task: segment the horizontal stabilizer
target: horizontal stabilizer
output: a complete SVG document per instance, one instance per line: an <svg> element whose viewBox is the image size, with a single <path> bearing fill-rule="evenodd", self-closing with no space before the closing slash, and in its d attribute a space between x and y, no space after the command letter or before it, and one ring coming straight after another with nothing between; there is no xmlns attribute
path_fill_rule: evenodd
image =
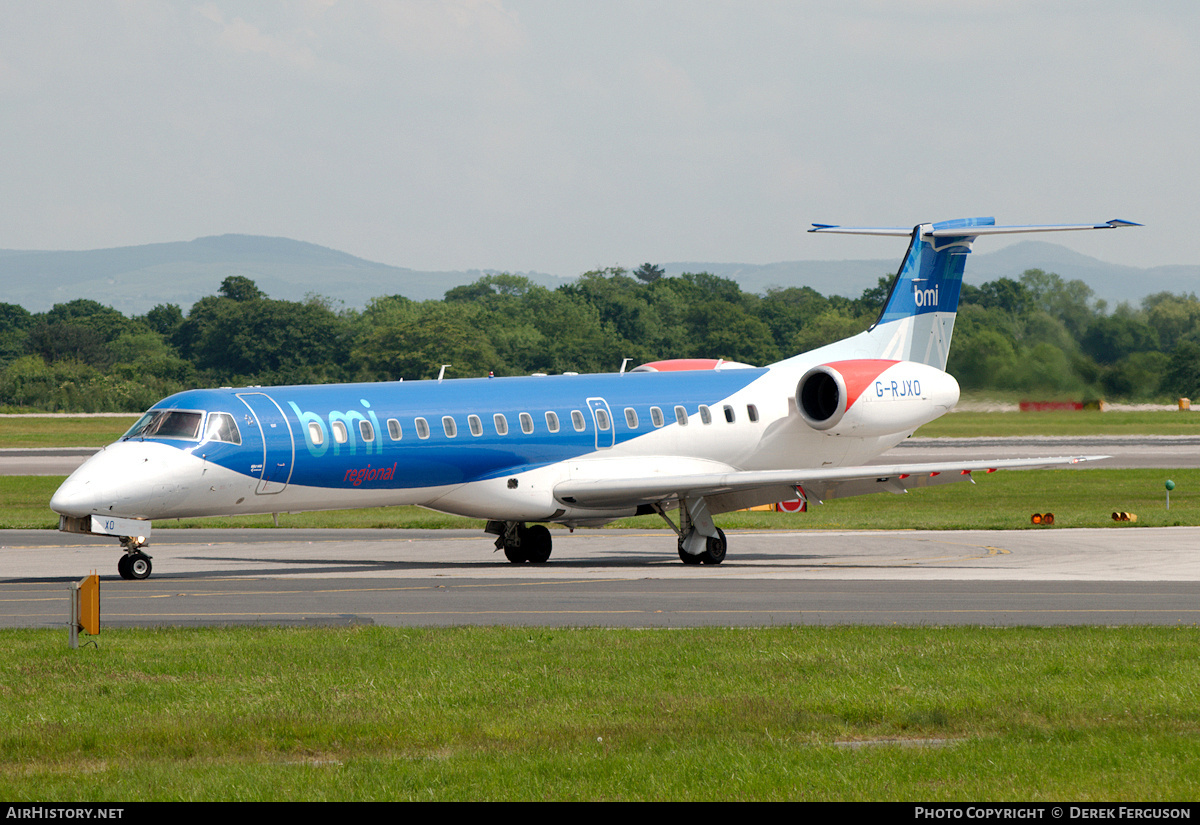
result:
<svg viewBox="0 0 1200 825"><path fill-rule="evenodd" d="M960 225L952 226L936 224L922 226L922 235L937 237L952 237L1043 232L1068 231L1117 228L1142 225L1133 222L1117 219L1113 219L1102 223L1058 225L994 226L981 225L966 227ZM910 236L915 229L911 227L845 227L836 225L815 224L808 232L815 233L895 236ZM957 222L945 222L951 224Z"/></svg>

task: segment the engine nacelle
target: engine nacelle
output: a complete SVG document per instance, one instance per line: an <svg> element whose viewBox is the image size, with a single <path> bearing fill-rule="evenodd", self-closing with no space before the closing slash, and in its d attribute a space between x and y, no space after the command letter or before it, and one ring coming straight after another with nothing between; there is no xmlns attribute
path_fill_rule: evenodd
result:
<svg viewBox="0 0 1200 825"><path fill-rule="evenodd" d="M952 376L934 367L917 362L874 359L859 359L827 363L811 368L798 382L795 398L798 411L806 423L813 428L831 435L882 436L912 430L935 419L953 408L959 397L959 385Z"/></svg>

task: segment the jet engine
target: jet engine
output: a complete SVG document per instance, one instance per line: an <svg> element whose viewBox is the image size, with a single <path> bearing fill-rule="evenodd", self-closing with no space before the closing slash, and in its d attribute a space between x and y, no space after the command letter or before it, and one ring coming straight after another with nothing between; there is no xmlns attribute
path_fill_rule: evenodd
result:
<svg viewBox="0 0 1200 825"><path fill-rule="evenodd" d="M953 408L959 397L959 385L952 376L934 367L917 362L874 359L858 359L818 365L807 371L798 383L795 395L796 406L803 420L812 428L836 436L881 436L912 430L935 419Z"/></svg>

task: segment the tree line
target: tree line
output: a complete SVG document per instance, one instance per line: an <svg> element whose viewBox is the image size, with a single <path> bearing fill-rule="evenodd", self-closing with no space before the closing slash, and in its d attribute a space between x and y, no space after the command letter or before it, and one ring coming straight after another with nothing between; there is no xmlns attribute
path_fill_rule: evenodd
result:
<svg viewBox="0 0 1200 825"><path fill-rule="evenodd" d="M375 298L362 310L340 308L320 295L299 302L270 299L246 276L227 277L216 294L199 299L186 314L175 304L160 304L141 316L130 317L90 299L77 299L34 314L15 304L0 303L0 408L54 411L140 411L170 393L196 386L243 386L433 378L444 363L451 377L615 371L626 357L637 363L668 358L711 357L763 365L859 332L875 321L887 296L891 275L856 298L822 295L807 286L770 290L764 295L743 292L734 281L704 272L668 277L649 263L633 272L617 267L588 272L553 291L514 274L494 274L448 291L442 300L414 301L398 295ZM1193 294L1160 293L1143 299L1139 308L1123 302L1111 311L1084 282L1035 269L976 287L964 284L948 367L965 390L1018 392L1039 398L1094 397L1133 399L1200 397L1200 300Z"/></svg>

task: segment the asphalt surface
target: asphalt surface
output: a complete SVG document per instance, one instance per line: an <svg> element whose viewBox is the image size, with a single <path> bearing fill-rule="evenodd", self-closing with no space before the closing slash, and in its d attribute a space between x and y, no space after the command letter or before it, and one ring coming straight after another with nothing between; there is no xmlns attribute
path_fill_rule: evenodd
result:
<svg viewBox="0 0 1200 825"><path fill-rule="evenodd" d="M143 582L116 578L116 542L45 531L2 531L0 542L0 627L66 627L68 583L96 570L101 574L102 623L108 626L263 624L376 624L401 626L486 625L671 627L813 624L928 625L1195 624L1200 618L1200 528L1068 529L1009 531L787 532L731 531L727 562L717 567L683 565L677 560L672 532L624 530L555 531L554 556L546 565L511 565L493 551L489 538L467 531L349 530L158 530L153 537L154 574Z"/></svg>
<svg viewBox="0 0 1200 825"><path fill-rule="evenodd" d="M1119 469L1161 468L1200 468L1200 435L1194 436L1064 436L973 438L910 438L871 463L890 463L900 461L930 462L1000 458L1020 458L1050 456L1103 455L1111 457L1092 466Z"/></svg>
<svg viewBox="0 0 1200 825"><path fill-rule="evenodd" d="M799 624L1012 625L1111 624L1193 625L1200 620L1200 528L1138 528L1085 530L833 532L730 532L729 558L719 567L690 567L679 563L671 531L554 530L554 557L545 565L511 565L492 548L492 538L468 531L355 530L175 530L158 527L152 537L153 575L146 581L123 581L116 576L116 540L40 531L0 531L0 627L66 627L69 583L97 570L102 578L102 620L105 626L264 624L509 625L670 627ZM1200 467L1200 436L1091 437L911 439L878 460L886 463L1089 454L1114 456L1096 467ZM95 451L84 449L0 450L0 473L65 475Z"/></svg>

